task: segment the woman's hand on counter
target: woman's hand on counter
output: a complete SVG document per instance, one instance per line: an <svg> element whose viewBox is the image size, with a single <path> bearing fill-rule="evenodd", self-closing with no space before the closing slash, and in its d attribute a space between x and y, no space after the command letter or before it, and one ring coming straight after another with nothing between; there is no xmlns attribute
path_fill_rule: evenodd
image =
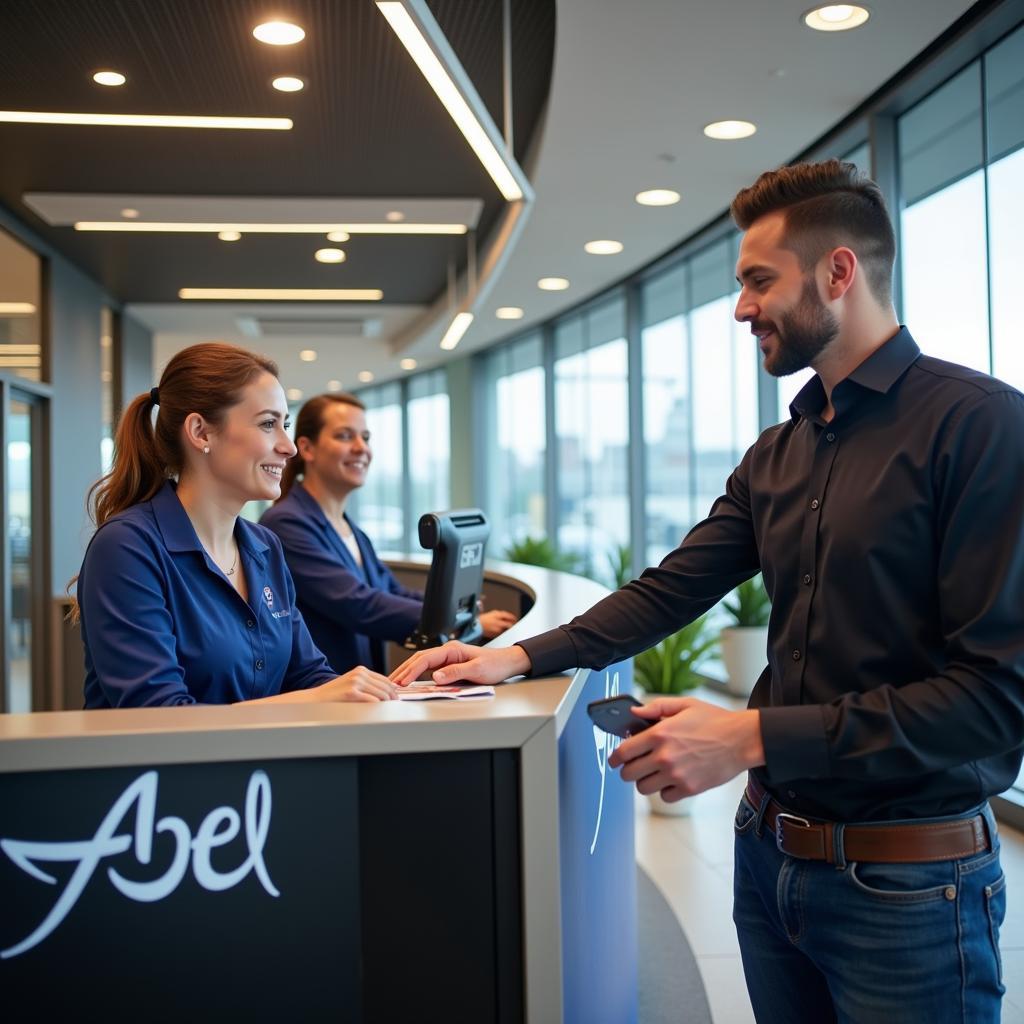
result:
<svg viewBox="0 0 1024 1024"><path fill-rule="evenodd" d="M489 640L493 639L503 633L518 621L518 617L512 612L501 610L494 610L480 614L479 621L482 628L484 637Z"/></svg>
<svg viewBox="0 0 1024 1024"><path fill-rule="evenodd" d="M327 702L372 702L396 699L398 695L398 687L385 676L378 674L362 665L309 691L318 695L319 700Z"/></svg>
<svg viewBox="0 0 1024 1024"><path fill-rule="evenodd" d="M419 652L397 667L390 675L391 681L403 686L432 672L433 682L444 685L464 681L485 684L495 684L514 676L528 673L532 666L524 649L516 645L505 648L481 648L456 641L450 641L441 647Z"/></svg>

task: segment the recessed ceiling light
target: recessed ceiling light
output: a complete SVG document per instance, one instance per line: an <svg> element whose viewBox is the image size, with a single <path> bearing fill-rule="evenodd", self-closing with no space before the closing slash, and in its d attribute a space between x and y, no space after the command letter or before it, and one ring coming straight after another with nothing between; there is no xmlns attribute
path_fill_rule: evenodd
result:
<svg viewBox="0 0 1024 1024"><path fill-rule="evenodd" d="M720 140L737 140L752 136L757 130L753 123L741 120L725 120L705 125L704 134L710 138Z"/></svg>
<svg viewBox="0 0 1024 1024"><path fill-rule="evenodd" d="M537 285L541 290L552 291L559 291L569 289L570 283L567 279L559 277L546 277L538 280Z"/></svg>
<svg viewBox="0 0 1024 1024"><path fill-rule="evenodd" d="M169 115L22 111L0 110L0 122L17 123L131 127L155 127L266 130L292 130L293 124L290 118L261 117Z"/></svg>
<svg viewBox="0 0 1024 1024"><path fill-rule="evenodd" d="M93 73L93 80L98 84L110 87L122 86L126 81L126 76L122 73L111 70L101 70Z"/></svg>
<svg viewBox="0 0 1024 1024"><path fill-rule="evenodd" d="M475 316L470 312L464 311L456 314L440 342L440 347L445 350L453 350L459 343L473 321Z"/></svg>
<svg viewBox="0 0 1024 1024"><path fill-rule="evenodd" d="M327 233L326 237L328 241L339 243L343 243L350 240L350 234L345 231L332 231Z"/></svg>
<svg viewBox="0 0 1024 1024"><path fill-rule="evenodd" d="M809 27L816 30L828 32L843 31L858 27L866 22L870 15L868 9L857 5L838 4L819 7L811 10L802 15L802 21Z"/></svg>
<svg viewBox="0 0 1024 1024"><path fill-rule="evenodd" d="M291 402L296 402L301 401L303 394L303 390L296 388L289 388L286 392L287 399Z"/></svg>
<svg viewBox="0 0 1024 1024"><path fill-rule="evenodd" d="M405 215L402 211L394 210L386 213L385 218L389 223L399 223L405 220Z"/></svg>
<svg viewBox="0 0 1024 1024"><path fill-rule="evenodd" d="M359 381L363 383L371 383L374 379L374 375L371 371L365 370L359 372L358 377Z"/></svg>
<svg viewBox="0 0 1024 1024"><path fill-rule="evenodd" d="M330 392L337 392L341 390L342 386L342 382L337 379L332 379L327 381L327 390Z"/></svg>
<svg viewBox="0 0 1024 1024"><path fill-rule="evenodd" d="M299 356L300 360L306 362L313 362L317 360L317 351L310 349L300 350Z"/></svg>
<svg viewBox="0 0 1024 1024"><path fill-rule="evenodd" d="M186 287L179 290L179 298L186 300L266 301L380 301L383 296L381 289L312 289L290 288L212 288Z"/></svg>
<svg viewBox="0 0 1024 1024"><path fill-rule="evenodd" d="M315 259L321 263L335 264L345 262L346 256L343 250L335 248L320 248L315 253Z"/></svg>
<svg viewBox="0 0 1024 1024"><path fill-rule="evenodd" d="M585 243L584 249L587 253L595 255L614 255L622 252L624 247L621 242L613 240L594 240Z"/></svg>
<svg viewBox="0 0 1024 1024"><path fill-rule="evenodd" d="M679 202L681 197L676 190L658 188L660 189L652 189L639 192L635 197L636 202L642 205L649 206L663 206L672 205Z"/></svg>
<svg viewBox="0 0 1024 1024"><path fill-rule="evenodd" d="M417 360L413 358L403 358L400 362L400 367L404 370L414 370L417 366Z"/></svg>
<svg viewBox="0 0 1024 1024"><path fill-rule="evenodd" d="M506 320L517 320L523 318L524 314L523 308L511 306L500 307L495 311L496 318Z"/></svg>
<svg viewBox="0 0 1024 1024"><path fill-rule="evenodd" d="M286 21L270 21L258 25L254 28L252 34L259 41L267 44L280 46L287 45L292 45L299 42L305 38L305 32L300 26Z"/></svg>
<svg viewBox="0 0 1024 1024"><path fill-rule="evenodd" d="M279 91L291 93L300 91L304 88L305 84L304 80L298 77L290 76L280 76L273 79L271 83L273 88Z"/></svg>
<svg viewBox="0 0 1024 1024"><path fill-rule="evenodd" d="M242 236L240 232L233 230L226 230L218 233L218 239L227 242L232 242L240 240Z"/></svg>
<svg viewBox="0 0 1024 1024"><path fill-rule="evenodd" d="M134 208L125 208L121 210L121 216L127 219L135 219L139 217L139 211Z"/></svg>

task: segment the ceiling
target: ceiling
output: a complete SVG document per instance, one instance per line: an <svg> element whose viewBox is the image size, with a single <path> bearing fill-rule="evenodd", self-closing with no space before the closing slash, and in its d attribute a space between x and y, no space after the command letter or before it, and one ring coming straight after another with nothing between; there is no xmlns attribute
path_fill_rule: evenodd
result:
<svg viewBox="0 0 1024 1024"><path fill-rule="evenodd" d="M332 378L354 387L358 371L372 370L379 381L397 376L403 356L429 367L449 357L437 347L446 320L423 316L430 304L444 303L450 259L465 264L466 238L354 236L345 246L347 262L329 267L311 260L319 236L252 235L228 244L211 235L87 235L45 222L24 199L26 193L112 194L122 196L224 196L278 199L478 200L480 246L498 227L505 203L371 0L286 0L272 10L260 0L4 0L0 11L0 108L290 116L296 125L289 133L0 125L0 202L88 272L156 332L156 366L182 345L217 336L267 352L281 363L285 383L313 394ZM455 355L483 347L562 310L648 262L726 208L733 194L764 169L787 161L844 117L972 6L963 0L876 0L868 24L849 33L817 34L801 24L808 0L636 0L557 0L543 0L511 0L516 155L537 193L521 234ZM501 0L428 0L430 8L497 125L502 125ZM258 310L240 304L178 302L177 289L184 286L380 287L382 304L289 303ZM308 38L296 47L266 47L251 39L250 29L273 12L303 24ZM289 336L252 327L260 319L371 320L370 329L327 325ZM704 123L727 118L752 119L760 130L741 142L713 142L701 134ZM635 204L634 193L652 187L672 187L684 195L679 205L654 209ZM309 81L301 94L276 94L268 80L276 73L297 73ZM89 78L102 65L123 70L130 82L122 89L103 89ZM618 256L587 256L582 243L595 238L616 238L626 246ZM569 277L569 291L547 294L535 286L541 276ZM507 304L525 308L519 323L495 320L494 310ZM316 348L317 362L299 362L298 351Z"/></svg>

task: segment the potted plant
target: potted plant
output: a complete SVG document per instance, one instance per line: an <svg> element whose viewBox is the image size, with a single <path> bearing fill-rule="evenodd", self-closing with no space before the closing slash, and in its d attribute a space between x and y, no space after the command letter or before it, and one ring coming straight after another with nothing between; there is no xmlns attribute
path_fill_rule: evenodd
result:
<svg viewBox="0 0 1024 1024"><path fill-rule="evenodd" d="M727 686L730 692L738 696L749 697L755 683L766 664L768 624L771 606L761 575L757 574L737 587L723 602L723 608L732 620L732 624L722 629L720 636L721 651L728 678Z"/></svg>
<svg viewBox="0 0 1024 1024"><path fill-rule="evenodd" d="M706 614L697 619L651 648L636 656L634 660L634 685L640 692L639 697L649 699L666 696L679 696L699 686L704 680L699 670L712 653L718 639L709 626ZM674 803L667 803L656 793L648 796L652 811L659 814L674 815L687 814L690 808L690 797Z"/></svg>
<svg viewBox="0 0 1024 1024"><path fill-rule="evenodd" d="M537 566L579 575L583 572L582 560L578 555L568 552L560 552L550 539L527 536L507 546L502 556L508 561Z"/></svg>

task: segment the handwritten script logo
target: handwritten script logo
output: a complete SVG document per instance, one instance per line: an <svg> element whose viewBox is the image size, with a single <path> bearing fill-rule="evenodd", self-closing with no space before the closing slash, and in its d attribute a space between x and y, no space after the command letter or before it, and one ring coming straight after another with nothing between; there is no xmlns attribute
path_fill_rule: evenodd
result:
<svg viewBox="0 0 1024 1024"><path fill-rule="evenodd" d="M155 823L158 773L150 770L131 783L106 814L92 839L64 842L38 842L0 838L0 848L20 868L35 879L56 886L58 880L38 867L38 863L77 862L76 868L46 917L32 933L15 945L0 952L0 958L10 959L33 948L51 934L72 910L102 860L133 848L137 862L145 866L151 862L155 834L169 832L175 840L175 854L165 874L150 881L136 881L123 876L111 865L106 872L111 883L125 898L149 904L166 898L179 886L187 870L191 854L193 876L201 887L212 892L228 890L241 882L252 870L268 894L274 897L281 895L270 878L262 854L269 829L271 812L271 786L265 771L253 771L246 790L244 822L248 856L236 869L226 872L215 871L211 863L211 850L231 842L239 833L243 819L233 807L218 806L205 817L194 838L183 819L167 815ZM118 831L132 805L136 804L134 835Z"/></svg>
<svg viewBox="0 0 1024 1024"><path fill-rule="evenodd" d="M598 768L601 779L600 797L594 834L590 847L590 854L593 855L597 843L601 822L608 756L621 742L620 738L605 732L594 724L593 728ZM612 674L605 672L605 697L617 696L620 690L619 673Z"/></svg>

